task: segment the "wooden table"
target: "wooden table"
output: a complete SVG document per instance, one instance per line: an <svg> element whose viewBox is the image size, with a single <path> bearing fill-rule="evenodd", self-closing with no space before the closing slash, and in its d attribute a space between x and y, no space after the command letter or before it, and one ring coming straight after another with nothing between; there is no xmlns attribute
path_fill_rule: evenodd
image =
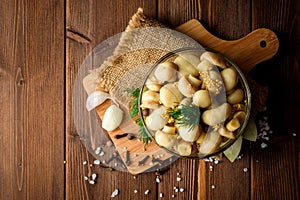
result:
<svg viewBox="0 0 300 200"><path fill-rule="evenodd" d="M159 199L162 192L165 199L185 199L299 199L300 172L299 167L300 162L299 139L300 129L299 102L300 70L299 66L300 44L300 2L291 0L281 1L261 0L222 0L211 1L207 0L170 0L147 1L139 0L122 1L70 0L16 1L4 0L0 3L0 28L1 32L0 49L0 137L0 199L110 199L113 191L119 188L119 194L113 199ZM226 159L217 164L197 160L179 159L162 174L160 183L155 182L156 172L134 176L128 173L101 168L95 166L83 165L83 161L94 161L82 144L74 126L72 110L72 88L78 70L86 55L100 42L113 35L123 31L132 15L136 12L138 7L143 7L146 14L159 20L173 28L193 18L200 20L210 32L223 39L237 39L260 27L270 28L279 36L280 48L278 54L270 60L260 64L250 74L261 84L269 86L270 90L266 114L273 132L269 139L267 148L261 148L261 141L254 143L243 150L243 157L232 164ZM98 174L94 186L83 179L90 171ZM184 188L184 192L176 192L173 187ZM181 181L176 181L177 173L180 173ZM147 189L151 190L148 195L143 194Z"/></svg>

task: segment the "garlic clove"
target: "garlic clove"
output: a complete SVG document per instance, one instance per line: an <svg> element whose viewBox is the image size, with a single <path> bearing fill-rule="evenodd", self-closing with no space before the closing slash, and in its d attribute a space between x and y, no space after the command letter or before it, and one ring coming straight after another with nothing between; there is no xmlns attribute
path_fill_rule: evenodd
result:
<svg viewBox="0 0 300 200"><path fill-rule="evenodd" d="M86 101L86 107L88 111L90 111L103 103L104 103L105 100L110 99L114 101L111 97L110 94L107 93L102 91L94 91L96 92L92 92L88 97Z"/></svg>
<svg viewBox="0 0 300 200"><path fill-rule="evenodd" d="M105 112L104 115L102 122L102 126L105 130L109 131L113 131L114 130L121 124L123 117L123 112L120 108L115 105L112 105L108 107Z"/></svg>
<svg viewBox="0 0 300 200"><path fill-rule="evenodd" d="M178 144L177 149L178 153L182 156L189 156L191 154L192 150L191 144L187 142L183 141L182 141Z"/></svg>
<svg viewBox="0 0 300 200"><path fill-rule="evenodd" d="M167 82L174 82L176 80L177 76L177 66L176 64L172 62L167 61L159 64L158 64L154 74L158 81L162 82L160 83Z"/></svg>
<svg viewBox="0 0 300 200"><path fill-rule="evenodd" d="M156 130L155 137L155 141L161 146L165 147L169 149L169 148L173 147L176 141L176 136L174 135L167 134L162 131L158 130L157 132Z"/></svg>
<svg viewBox="0 0 300 200"><path fill-rule="evenodd" d="M200 153L204 154L208 154L215 151L220 145L222 141L222 139L221 135L217 132L213 131L206 134L204 139L199 149Z"/></svg>
<svg viewBox="0 0 300 200"><path fill-rule="evenodd" d="M200 58L201 61L206 60L210 62L212 64L218 66L223 69L224 69L229 66L228 62L225 60L220 56L215 53L211 52L206 52L202 54Z"/></svg>
<svg viewBox="0 0 300 200"><path fill-rule="evenodd" d="M146 116L145 122L147 126L150 130L156 131L162 129L167 122L168 121L168 117L166 113L166 108L162 106L161 107L155 110L147 117Z"/></svg>
<svg viewBox="0 0 300 200"><path fill-rule="evenodd" d="M178 82L178 89L184 96L188 97L192 97L195 92L195 90L189 81L184 77L184 76L180 78Z"/></svg>
<svg viewBox="0 0 300 200"><path fill-rule="evenodd" d="M197 140L200 135L201 131L201 127L202 126L198 125L193 128L192 128L185 126L179 126L178 128L178 132L182 139L185 141L189 142L193 142Z"/></svg>

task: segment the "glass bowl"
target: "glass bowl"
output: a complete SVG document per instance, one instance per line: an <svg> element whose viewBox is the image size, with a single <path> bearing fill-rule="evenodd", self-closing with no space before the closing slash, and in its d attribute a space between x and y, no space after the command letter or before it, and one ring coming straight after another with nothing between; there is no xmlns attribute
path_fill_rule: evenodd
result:
<svg viewBox="0 0 300 200"><path fill-rule="evenodd" d="M245 78L239 67L223 55L211 50L196 48L184 48L168 53L160 59L152 66L147 75L140 90L139 101L139 113L145 129L150 138L154 141L162 148L171 153L181 157L194 158L203 158L212 156L222 152L232 145L237 138L242 134L249 120L251 105L251 95L249 87Z"/></svg>

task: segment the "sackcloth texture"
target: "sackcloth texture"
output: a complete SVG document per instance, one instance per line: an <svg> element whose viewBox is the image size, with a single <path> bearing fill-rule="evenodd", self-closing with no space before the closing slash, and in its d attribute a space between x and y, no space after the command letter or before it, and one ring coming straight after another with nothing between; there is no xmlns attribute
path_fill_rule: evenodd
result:
<svg viewBox="0 0 300 200"><path fill-rule="evenodd" d="M121 37L119 42L112 55L105 60L100 66L91 72L93 76L97 78L97 82L95 90L99 90L109 92L111 96L126 107L128 107L131 95L124 91L127 88L136 88L141 87L148 72L153 64L168 52L181 48L188 47L201 48L201 45L191 38L179 32L172 30L160 22L145 15L142 8L139 8L135 14L133 15ZM262 110L266 101L268 93L268 88L260 85L257 82L246 75L252 95L252 107L251 111L253 116Z"/></svg>

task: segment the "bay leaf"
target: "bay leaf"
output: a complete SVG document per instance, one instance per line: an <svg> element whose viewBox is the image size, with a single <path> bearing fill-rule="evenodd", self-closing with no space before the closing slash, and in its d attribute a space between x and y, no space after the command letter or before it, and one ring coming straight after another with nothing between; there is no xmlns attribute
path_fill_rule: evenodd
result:
<svg viewBox="0 0 300 200"><path fill-rule="evenodd" d="M223 152L226 157L227 157L230 162L234 162L234 161L238 156L240 152L242 146L242 142L243 138L240 136L230 147Z"/></svg>
<svg viewBox="0 0 300 200"><path fill-rule="evenodd" d="M257 137L257 129L254 118L250 118L248 123L245 129L243 134L243 138L250 141L256 141Z"/></svg>

